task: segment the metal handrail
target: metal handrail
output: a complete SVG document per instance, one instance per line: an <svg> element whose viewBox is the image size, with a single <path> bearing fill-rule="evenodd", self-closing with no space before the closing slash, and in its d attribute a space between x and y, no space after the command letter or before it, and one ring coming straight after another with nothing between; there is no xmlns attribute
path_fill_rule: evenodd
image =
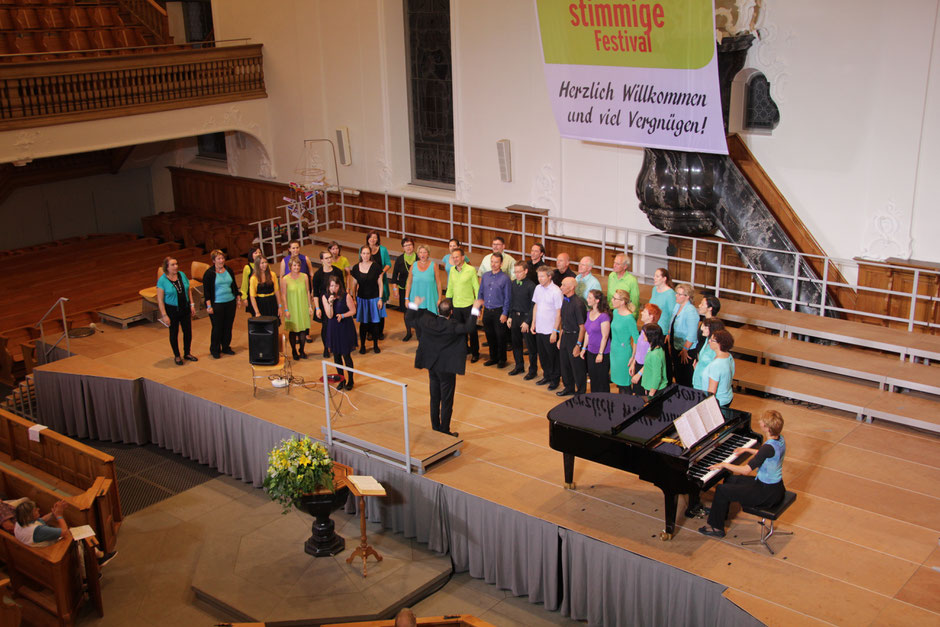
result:
<svg viewBox="0 0 940 627"><path fill-rule="evenodd" d="M624 252L634 260L632 272L637 276L649 280L645 265L652 261L666 263L672 261L691 265L689 281L695 288L713 290L718 297L722 292L775 302L792 311L803 306L815 309L822 315L831 312L846 313L872 319L906 323L910 332L916 327L939 329L940 324L915 319L917 305L940 303L939 297L918 293L918 286L931 277L940 282L940 272L877 261L859 261L794 251L765 248L744 244L607 225L582 220L539 215L542 243L547 246L554 244L586 245L598 248L602 255L595 268L603 275L613 269L603 265L608 252ZM449 214L446 218L404 214L404 196L382 192L361 191L384 196L383 207L368 207L348 202L345 194L334 194L325 205L325 218L311 225L316 231L334 226L384 230L386 236L418 236L429 241L444 242L446 238L418 233L415 222L449 223L451 238L455 227L463 227L471 240L473 230L493 230L492 226L474 223L474 217L483 211L519 216L505 209L473 207L463 203L448 203ZM825 295L832 289L847 289L859 294L879 294L886 297L898 297L910 301L906 318L879 313L841 307L829 301ZM830 270L837 269L845 277L849 269L857 269L862 265L914 273L911 291L905 291L853 284L829 278ZM756 271L746 266L722 264L723 252L728 245L738 251L752 250L787 255L793 259L793 272ZM721 286L722 272L741 272L750 275L752 287L767 278L789 279L794 287L791 295L770 296ZM648 242L665 237L691 241L692 259L648 249ZM384 227L352 221L346 209L384 214ZM820 300L808 302L800 298L799 287L807 282L820 287ZM697 252L703 243L718 246L715 262L697 259ZM521 230L507 229L500 232L505 235L520 235L524 244L534 235L526 232L525 220ZM800 273L803 264L822 269L821 276ZM466 220L455 220L454 206L466 208ZM330 203L340 214L340 220L329 220ZM389 198L396 198L401 201L399 209L389 209ZM704 279L704 270L713 269L715 276L712 283ZM506 248L509 254L526 256L528 251ZM398 228L392 228L389 218L393 215L399 219ZM580 234L587 230L595 231L590 237ZM472 241L467 241L468 250L473 250Z"/></svg>
<svg viewBox="0 0 940 627"><path fill-rule="evenodd" d="M40 329L40 334L43 353L43 363L46 363L46 359L57 346L64 336L66 340L66 349L70 354L70 341L64 304L70 300L65 297L59 297L56 302L52 305L36 324L35 327ZM63 333L51 346L47 346L43 325L47 317L52 313L56 306L60 307L62 321Z"/></svg>

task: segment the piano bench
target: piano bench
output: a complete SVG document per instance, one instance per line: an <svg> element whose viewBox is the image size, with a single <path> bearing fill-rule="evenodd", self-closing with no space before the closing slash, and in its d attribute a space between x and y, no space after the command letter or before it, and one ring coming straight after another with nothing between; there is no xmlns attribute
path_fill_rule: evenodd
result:
<svg viewBox="0 0 940 627"><path fill-rule="evenodd" d="M796 494L787 490L783 499L778 505L769 508L749 507L742 507L742 511L748 514L760 517L761 535L759 540L742 541L741 545L749 545L760 544L764 546L772 556L775 554L768 541L773 534L784 535L792 535L792 532L779 531L774 529L774 523L793 503L796 499ZM769 526L764 523L769 520Z"/></svg>

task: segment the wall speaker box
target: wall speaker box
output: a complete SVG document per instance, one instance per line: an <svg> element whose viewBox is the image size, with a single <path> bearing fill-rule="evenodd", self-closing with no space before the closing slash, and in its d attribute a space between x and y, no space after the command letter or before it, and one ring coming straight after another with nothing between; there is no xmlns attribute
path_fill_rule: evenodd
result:
<svg viewBox="0 0 940 627"><path fill-rule="evenodd" d="M339 163L346 166L351 165L351 157L348 132L348 127L340 127L336 129L336 141Z"/></svg>
<svg viewBox="0 0 940 627"><path fill-rule="evenodd" d="M275 316L261 316L248 319L248 330L249 360L252 365L276 365L279 360L278 344L279 340L279 319Z"/></svg>
<svg viewBox="0 0 940 627"><path fill-rule="evenodd" d="M511 163L511 155L510 140L506 139L497 140L497 147L499 164L500 180L504 182L512 182Z"/></svg>

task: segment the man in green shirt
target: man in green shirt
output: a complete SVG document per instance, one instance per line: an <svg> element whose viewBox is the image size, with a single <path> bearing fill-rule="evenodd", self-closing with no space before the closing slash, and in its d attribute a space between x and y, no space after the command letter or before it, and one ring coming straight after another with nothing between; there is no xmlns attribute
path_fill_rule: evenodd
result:
<svg viewBox="0 0 940 627"><path fill-rule="evenodd" d="M446 297L453 299L453 317L458 323L463 323L470 319L472 306L478 295L479 283L476 270L465 263L465 255L462 248L456 248L451 254L451 262L453 266L450 271L446 293ZM471 359L471 363L478 361L480 356L478 335L475 326L473 331L468 334Z"/></svg>
<svg viewBox="0 0 940 627"><path fill-rule="evenodd" d="M608 303L612 295L619 289L623 289L629 294L630 300L634 308L634 317L637 317L639 310L639 290L637 278L627 270L628 264L626 255L621 253L616 256L613 261L613 272L608 275L607 290Z"/></svg>

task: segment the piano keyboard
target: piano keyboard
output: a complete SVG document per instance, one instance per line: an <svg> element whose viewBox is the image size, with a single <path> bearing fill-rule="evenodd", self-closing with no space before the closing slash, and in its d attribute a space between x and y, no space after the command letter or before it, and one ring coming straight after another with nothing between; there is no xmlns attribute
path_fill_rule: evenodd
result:
<svg viewBox="0 0 940 627"><path fill-rule="evenodd" d="M708 470L711 465L724 462L729 462L735 459L734 450L739 447L750 448L757 444L758 440L737 434L733 434L690 467L688 474L690 478L698 480L701 484L705 484L718 474L722 470Z"/></svg>

